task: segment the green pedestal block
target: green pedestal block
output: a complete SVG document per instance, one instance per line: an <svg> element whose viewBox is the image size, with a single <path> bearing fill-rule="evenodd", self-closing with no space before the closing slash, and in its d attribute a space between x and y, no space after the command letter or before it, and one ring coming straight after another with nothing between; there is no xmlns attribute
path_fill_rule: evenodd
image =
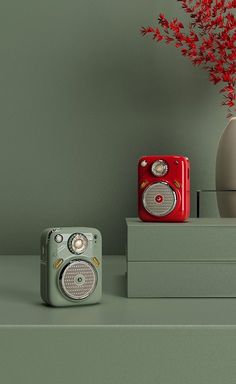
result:
<svg viewBox="0 0 236 384"><path fill-rule="evenodd" d="M236 219L225 219L214 218L210 219L192 219L184 223L148 223L142 222L138 219L127 219L127 271L128 297L236 297Z"/></svg>
<svg viewBox="0 0 236 384"><path fill-rule="evenodd" d="M100 304L76 307L53 308L44 305L40 299L39 286L39 270L40 260L39 256L0 256L0 373L1 383L36 384L46 383L55 384L75 383L98 384L158 384L235 384L236 370L235 360L236 340L236 299L128 299L126 295L126 262L123 256L104 256L103 261L103 297Z"/></svg>

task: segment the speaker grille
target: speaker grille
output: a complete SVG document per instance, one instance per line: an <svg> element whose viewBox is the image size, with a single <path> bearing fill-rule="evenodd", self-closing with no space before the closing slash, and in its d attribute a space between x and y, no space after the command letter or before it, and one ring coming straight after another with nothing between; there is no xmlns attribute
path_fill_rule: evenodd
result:
<svg viewBox="0 0 236 384"><path fill-rule="evenodd" d="M61 285L63 292L64 290L65 295L72 299L79 300L84 299L90 295L94 290L96 286L97 282L97 274L94 268L90 263L83 260L77 260L67 265L64 269L61 276Z"/></svg>
<svg viewBox="0 0 236 384"><path fill-rule="evenodd" d="M146 210L151 214L155 216L164 216L168 214L175 208L176 204L176 194L172 188L165 182L159 182L147 187L143 194L143 204Z"/></svg>

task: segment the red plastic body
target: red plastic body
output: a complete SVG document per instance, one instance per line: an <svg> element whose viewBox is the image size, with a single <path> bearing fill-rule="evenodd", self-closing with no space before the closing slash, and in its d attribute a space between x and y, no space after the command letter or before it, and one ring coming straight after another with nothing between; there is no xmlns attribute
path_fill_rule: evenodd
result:
<svg viewBox="0 0 236 384"><path fill-rule="evenodd" d="M188 157L173 155L160 155L156 156L144 156L139 159L138 166L138 211L139 217L142 221L155 222L182 222L187 220L190 214L190 163ZM169 185L175 193L176 200L175 205L172 211L164 216L156 216L147 211L144 205L143 199L143 195L147 188L153 184L158 182L162 182ZM158 160L164 160L168 166L168 170L165 176L154 176L151 169L153 163ZM157 204L164 202L165 196L158 195L155 199ZM147 162L146 166L142 166L143 162Z"/></svg>

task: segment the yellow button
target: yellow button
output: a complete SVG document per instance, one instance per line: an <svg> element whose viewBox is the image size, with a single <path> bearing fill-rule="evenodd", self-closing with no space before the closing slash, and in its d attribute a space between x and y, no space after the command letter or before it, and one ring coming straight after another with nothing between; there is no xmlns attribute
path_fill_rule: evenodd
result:
<svg viewBox="0 0 236 384"><path fill-rule="evenodd" d="M94 265L98 267L100 265L100 261L95 257L93 257L92 260Z"/></svg>
<svg viewBox="0 0 236 384"><path fill-rule="evenodd" d="M142 182L140 186L141 189L145 188L149 183L149 182L145 180L145 181Z"/></svg>
<svg viewBox="0 0 236 384"><path fill-rule="evenodd" d="M63 259L59 259L55 260L55 262L53 264L54 268L57 269L62 265L63 261Z"/></svg>
<svg viewBox="0 0 236 384"><path fill-rule="evenodd" d="M181 184L176 180L175 179L174 184L177 188L180 188L181 186Z"/></svg>

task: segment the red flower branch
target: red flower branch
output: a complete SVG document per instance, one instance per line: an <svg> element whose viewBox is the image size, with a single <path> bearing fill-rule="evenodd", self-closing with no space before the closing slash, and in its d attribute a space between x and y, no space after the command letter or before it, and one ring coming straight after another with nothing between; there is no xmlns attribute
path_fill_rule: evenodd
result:
<svg viewBox="0 0 236 384"><path fill-rule="evenodd" d="M236 6L236 0L176 0L180 2L182 7L187 14L189 14L190 22L186 28L180 20L176 18L168 20L163 13L160 14L158 20L159 27L148 26L141 29L142 35L150 35L158 42L164 42L172 45L181 50L182 55L188 58L194 66L199 66L204 69L209 73L209 80L215 84L222 83L220 91L224 96L223 105L227 106L228 110L228 117L232 116L232 110L236 111L235 105L236 95L235 89L236 79L236 19L232 11Z"/></svg>

